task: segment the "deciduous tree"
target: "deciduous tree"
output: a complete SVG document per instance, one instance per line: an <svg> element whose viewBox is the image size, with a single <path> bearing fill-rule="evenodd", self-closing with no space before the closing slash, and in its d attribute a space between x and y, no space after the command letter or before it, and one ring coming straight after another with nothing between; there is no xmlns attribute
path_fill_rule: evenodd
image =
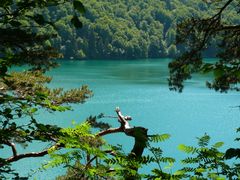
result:
<svg viewBox="0 0 240 180"><path fill-rule="evenodd" d="M57 137L61 132L58 126L40 123L34 116L40 109L44 109L49 112L70 110L70 107L66 104L73 103L82 103L93 94L86 85L75 89L65 91L61 88L55 89L50 89L45 85L50 82L51 78L44 75L45 71L52 67L56 67L57 63L51 60L61 56L57 49L53 48L48 41L57 36L57 33L47 33L47 29L55 28L54 21L48 21L46 17L39 13L41 9L52 8L58 8L59 5L66 4L70 4L73 9L70 21L73 25L78 28L82 26L81 22L79 21L78 16L85 11L82 3L77 0L51 0L47 1L43 0L36 0L32 1L26 0L18 1L6 0L0 2L0 105L0 148L8 149L13 154L8 157L4 158L1 153L0 162L0 178L4 178L6 174L12 174L18 177L18 173L12 170L11 165L14 162L24 158L44 156L48 153L48 149L41 149L37 152L33 152L19 153L17 144L21 144L25 146L36 141L49 142L55 145ZM28 70L15 72L9 69L18 65L28 65Z"/></svg>

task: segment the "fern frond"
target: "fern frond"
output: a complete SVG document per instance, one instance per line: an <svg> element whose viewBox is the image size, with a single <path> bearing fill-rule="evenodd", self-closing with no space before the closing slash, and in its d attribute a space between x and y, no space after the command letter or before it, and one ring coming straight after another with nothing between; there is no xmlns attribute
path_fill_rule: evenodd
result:
<svg viewBox="0 0 240 180"><path fill-rule="evenodd" d="M201 147L205 147L209 144L210 138L210 136L205 133L205 135L199 138L197 138L198 140L198 145Z"/></svg>
<svg viewBox="0 0 240 180"><path fill-rule="evenodd" d="M191 154L189 153L193 154L197 152L199 150L196 148L191 146L187 146L183 144L180 144L178 147L178 149L186 153Z"/></svg>
<svg viewBox="0 0 240 180"><path fill-rule="evenodd" d="M206 169L202 168L199 168L195 169L196 174L197 173L201 173L206 172Z"/></svg>
<svg viewBox="0 0 240 180"><path fill-rule="evenodd" d="M183 170L179 170L177 171L172 175L177 176L181 176L185 174L186 172Z"/></svg>
<svg viewBox="0 0 240 180"><path fill-rule="evenodd" d="M190 157L183 159L181 162L184 164L192 164L200 162L199 161L199 159L197 158Z"/></svg>
<svg viewBox="0 0 240 180"><path fill-rule="evenodd" d="M114 165L118 163L117 162L116 158L109 158L104 160L105 162L106 163L110 165Z"/></svg>
<svg viewBox="0 0 240 180"><path fill-rule="evenodd" d="M162 171L163 170L157 169L153 169L152 172L154 175L152 178L148 178L151 179L159 180L162 179L171 179L171 175Z"/></svg>
<svg viewBox="0 0 240 180"><path fill-rule="evenodd" d="M130 159L126 156L116 156L118 157L109 158L104 160L105 162L106 163L110 165L117 165L121 164L122 165L126 165L130 163L134 163L136 162L134 158L133 160L131 159Z"/></svg>
<svg viewBox="0 0 240 180"><path fill-rule="evenodd" d="M189 167L185 167L183 168L179 171L188 172L195 172L196 168Z"/></svg>
<svg viewBox="0 0 240 180"><path fill-rule="evenodd" d="M159 158L160 163L161 162L168 163L174 163L175 161L175 159L170 157L163 157Z"/></svg>
<svg viewBox="0 0 240 180"><path fill-rule="evenodd" d="M162 142L170 138L170 134L157 134L155 135L149 135L148 138L149 136L149 141L152 142Z"/></svg>
<svg viewBox="0 0 240 180"><path fill-rule="evenodd" d="M142 156L141 159L140 157L138 161L140 162L138 163L144 164L148 164L155 161L156 160L152 157L148 155L149 156Z"/></svg>
<svg viewBox="0 0 240 180"><path fill-rule="evenodd" d="M160 157L161 157L163 152L161 148L159 147L155 148L157 147L152 147L149 149L155 156Z"/></svg>

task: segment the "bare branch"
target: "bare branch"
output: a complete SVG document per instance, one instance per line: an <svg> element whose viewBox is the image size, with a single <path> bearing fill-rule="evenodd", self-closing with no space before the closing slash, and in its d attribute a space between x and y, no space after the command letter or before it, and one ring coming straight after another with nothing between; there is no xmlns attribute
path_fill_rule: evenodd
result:
<svg viewBox="0 0 240 180"><path fill-rule="evenodd" d="M21 154L14 156L11 157L6 160L7 163L15 162L16 161L24 158L35 157L41 157L46 155L47 153L48 155L48 149L38 152L33 152L22 154Z"/></svg>
<svg viewBox="0 0 240 180"><path fill-rule="evenodd" d="M40 157L44 156L48 154L48 150L53 147L59 148L63 147L59 144L56 144L52 146L51 147L39 152L33 152L27 153L19 154L18 155L16 151L14 151L14 155L13 156L6 159L5 158L5 162L4 163L0 163L0 167L2 167L7 163L9 163L17 161L21 159L35 157ZM13 147L15 146L10 146Z"/></svg>
<svg viewBox="0 0 240 180"><path fill-rule="evenodd" d="M115 110L118 116L118 120L120 124L120 127L116 128L112 128L102 131L97 134L97 136L103 136L109 134L121 132L123 132L127 133L129 129L131 129L130 125L128 121L129 120L133 119L129 116L123 116L118 106L116 109L117 110ZM111 116L107 116L110 117L115 118L117 117Z"/></svg>
<svg viewBox="0 0 240 180"><path fill-rule="evenodd" d="M3 144L10 146L12 150L13 156L17 156L17 152L16 147L14 143L9 141L4 141Z"/></svg>
<svg viewBox="0 0 240 180"><path fill-rule="evenodd" d="M121 127L117 128L112 128L102 131L97 134L97 136L103 136L109 134L121 132L124 132L124 129Z"/></svg>
<svg viewBox="0 0 240 180"><path fill-rule="evenodd" d="M115 116L106 115L103 115L103 118L119 118Z"/></svg>

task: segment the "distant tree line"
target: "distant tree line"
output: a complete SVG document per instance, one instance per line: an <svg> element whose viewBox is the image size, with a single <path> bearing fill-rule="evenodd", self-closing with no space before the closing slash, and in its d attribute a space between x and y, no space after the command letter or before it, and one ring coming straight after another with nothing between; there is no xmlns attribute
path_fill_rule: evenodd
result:
<svg viewBox="0 0 240 180"><path fill-rule="evenodd" d="M52 8L46 9L41 12L47 20L55 22L55 26L58 30L58 36L52 41L48 41L49 45L51 44L60 49L65 58L84 59L125 59L148 58L173 57L182 52L182 48L175 45L176 28L176 24L189 17L204 17L215 12L209 9L208 4L200 0L174 0L170 1L166 0L155 0L149 1L141 0L137 1L131 0L104 0L100 1L92 0L84 0L83 2L86 8L86 13L80 17L83 27L80 31L73 28L70 22L72 11L70 6L66 5L62 5L60 9L55 10ZM237 21L237 17L233 14L229 13L232 21ZM208 57L213 55L212 49L205 53ZM56 31L53 27L49 27L48 33ZM45 33L46 29L38 33Z"/></svg>

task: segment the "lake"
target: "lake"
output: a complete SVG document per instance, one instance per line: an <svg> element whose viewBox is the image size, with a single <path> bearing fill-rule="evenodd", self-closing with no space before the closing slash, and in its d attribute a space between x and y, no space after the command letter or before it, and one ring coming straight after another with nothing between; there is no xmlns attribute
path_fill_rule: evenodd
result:
<svg viewBox="0 0 240 180"><path fill-rule="evenodd" d="M80 105L73 105L74 111L46 115L46 113L38 115L39 119L43 122L59 125L65 127L71 126L72 121L81 122L89 116L103 113L106 115L115 115L114 108L120 106L122 113L132 116L131 126L143 126L148 129L149 134L159 133L160 134L167 133L171 134L171 138L167 141L159 144L164 151L164 155L175 157L179 161L185 155L176 148L180 144L193 145L197 144L196 138L208 133L212 138L211 143L213 144L218 141L224 141L225 143L223 150L229 147L235 147L238 145L233 141L236 136L235 130L239 125L240 112L239 109L231 107L239 105L240 94L235 92L227 93L220 93L210 90L205 87L205 81L211 77L206 76L195 75L193 79L188 81L185 86L183 93L169 91L167 79L168 75L167 63L171 60L167 59L154 59L150 60L108 61L102 60L80 61L61 61L61 67L55 69L47 73L53 77L51 87L77 88L84 84L89 85L89 88L94 91L94 96L84 104ZM27 175L30 169L36 170L47 157L37 159L35 158L19 161L13 165L24 175ZM130 151L133 145L134 140L121 134L106 136L106 138L110 143L117 144L122 144L126 152ZM47 171L34 173L32 178L43 179L43 180L52 179L56 176L64 173L63 168L55 168ZM106 119L104 120L114 126L118 126L116 119ZM27 149L36 150L44 145L41 144L34 144ZM143 171L151 170L146 168ZM176 168L180 165L178 162Z"/></svg>

